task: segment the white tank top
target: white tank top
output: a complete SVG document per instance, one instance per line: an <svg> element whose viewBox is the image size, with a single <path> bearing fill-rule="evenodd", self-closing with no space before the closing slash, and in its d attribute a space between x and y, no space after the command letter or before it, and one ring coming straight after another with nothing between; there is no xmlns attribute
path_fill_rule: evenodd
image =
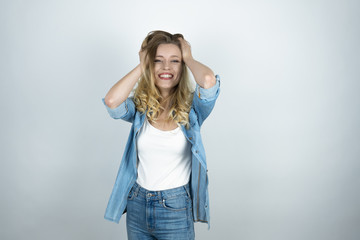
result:
<svg viewBox="0 0 360 240"><path fill-rule="evenodd" d="M137 138L138 173L137 182L139 185L148 190L159 191L174 188L185 185L189 181L191 169L191 144L186 139L180 127L173 130L167 131L160 130L151 125L146 118Z"/></svg>

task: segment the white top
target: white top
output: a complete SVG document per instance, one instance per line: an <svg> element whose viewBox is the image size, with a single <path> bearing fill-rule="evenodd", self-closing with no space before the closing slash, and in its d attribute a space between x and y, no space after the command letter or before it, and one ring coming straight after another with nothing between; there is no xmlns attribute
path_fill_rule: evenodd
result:
<svg viewBox="0 0 360 240"><path fill-rule="evenodd" d="M153 191L159 191L174 188L185 185L189 181L191 169L191 144L186 139L180 127L173 130L167 131L160 130L151 125L146 117L144 124L138 134L137 140L138 172L137 183L145 189Z"/></svg>

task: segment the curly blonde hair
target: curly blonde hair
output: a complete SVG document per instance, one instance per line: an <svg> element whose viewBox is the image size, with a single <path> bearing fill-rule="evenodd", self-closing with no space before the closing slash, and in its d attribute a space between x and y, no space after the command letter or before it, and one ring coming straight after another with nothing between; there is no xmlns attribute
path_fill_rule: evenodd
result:
<svg viewBox="0 0 360 240"><path fill-rule="evenodd" d="M141 47L141 51L146 50L146 53L143 73L134 92L134 102L137 109L142 113L146 113L147 118L155 123L158 117L164 109L161 105L162 101L170 101L170 111L168 116L168 120L174 120L177 124L184 125L187 129L189 126L189 112L191 107L194 88L190 82L187 66L185 64L183 60L182 63L180 78L178 85L174 87L173 91L167 99L163 99L158 88L155 84L155 80L154 65L157 49L160 44L173 44L177 46L181 49L181 45L178 39L179 37L183 38L183 35L179 34L173 34L163 31L152 31L147 36L143 42Z"/></svg>

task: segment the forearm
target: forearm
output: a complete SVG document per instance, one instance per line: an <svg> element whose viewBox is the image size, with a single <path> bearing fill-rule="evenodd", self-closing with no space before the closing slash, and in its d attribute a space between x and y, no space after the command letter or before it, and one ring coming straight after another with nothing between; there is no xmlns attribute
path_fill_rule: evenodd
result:
<svg viewBox="0 0 360 240"><path fill-rule="evenodd" d="M195 80L199 86L206 89L210 88L216 84L216 79L212 70L208 67L201 63L197 61L192 57L188 57L187 59L184 59L185 63L189 68L193 75L195 79Z"/></svg>
<svg viewBox="0 0 360 240"><path fill-rule="evenodd" d="M108 107L112 108L112 109L117 107L126 100L137 82L141 75L141 68L139 63L132 71L131 71L125 76L112 86L110 90L108 92L105 97L105 102Z"/></svg>

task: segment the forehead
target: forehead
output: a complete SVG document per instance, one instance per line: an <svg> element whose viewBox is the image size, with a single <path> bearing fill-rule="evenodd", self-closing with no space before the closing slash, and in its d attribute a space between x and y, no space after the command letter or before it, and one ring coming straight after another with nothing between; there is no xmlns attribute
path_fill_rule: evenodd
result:
<svg viewBox="0 0 360 240"><path fill-rule="evenodd" d="M160 44L157 49L157 51L156 55L160 55L165 57L166 56L176 56L181 57L181 52L180 48L177 45L173 44Z"/></svg>

